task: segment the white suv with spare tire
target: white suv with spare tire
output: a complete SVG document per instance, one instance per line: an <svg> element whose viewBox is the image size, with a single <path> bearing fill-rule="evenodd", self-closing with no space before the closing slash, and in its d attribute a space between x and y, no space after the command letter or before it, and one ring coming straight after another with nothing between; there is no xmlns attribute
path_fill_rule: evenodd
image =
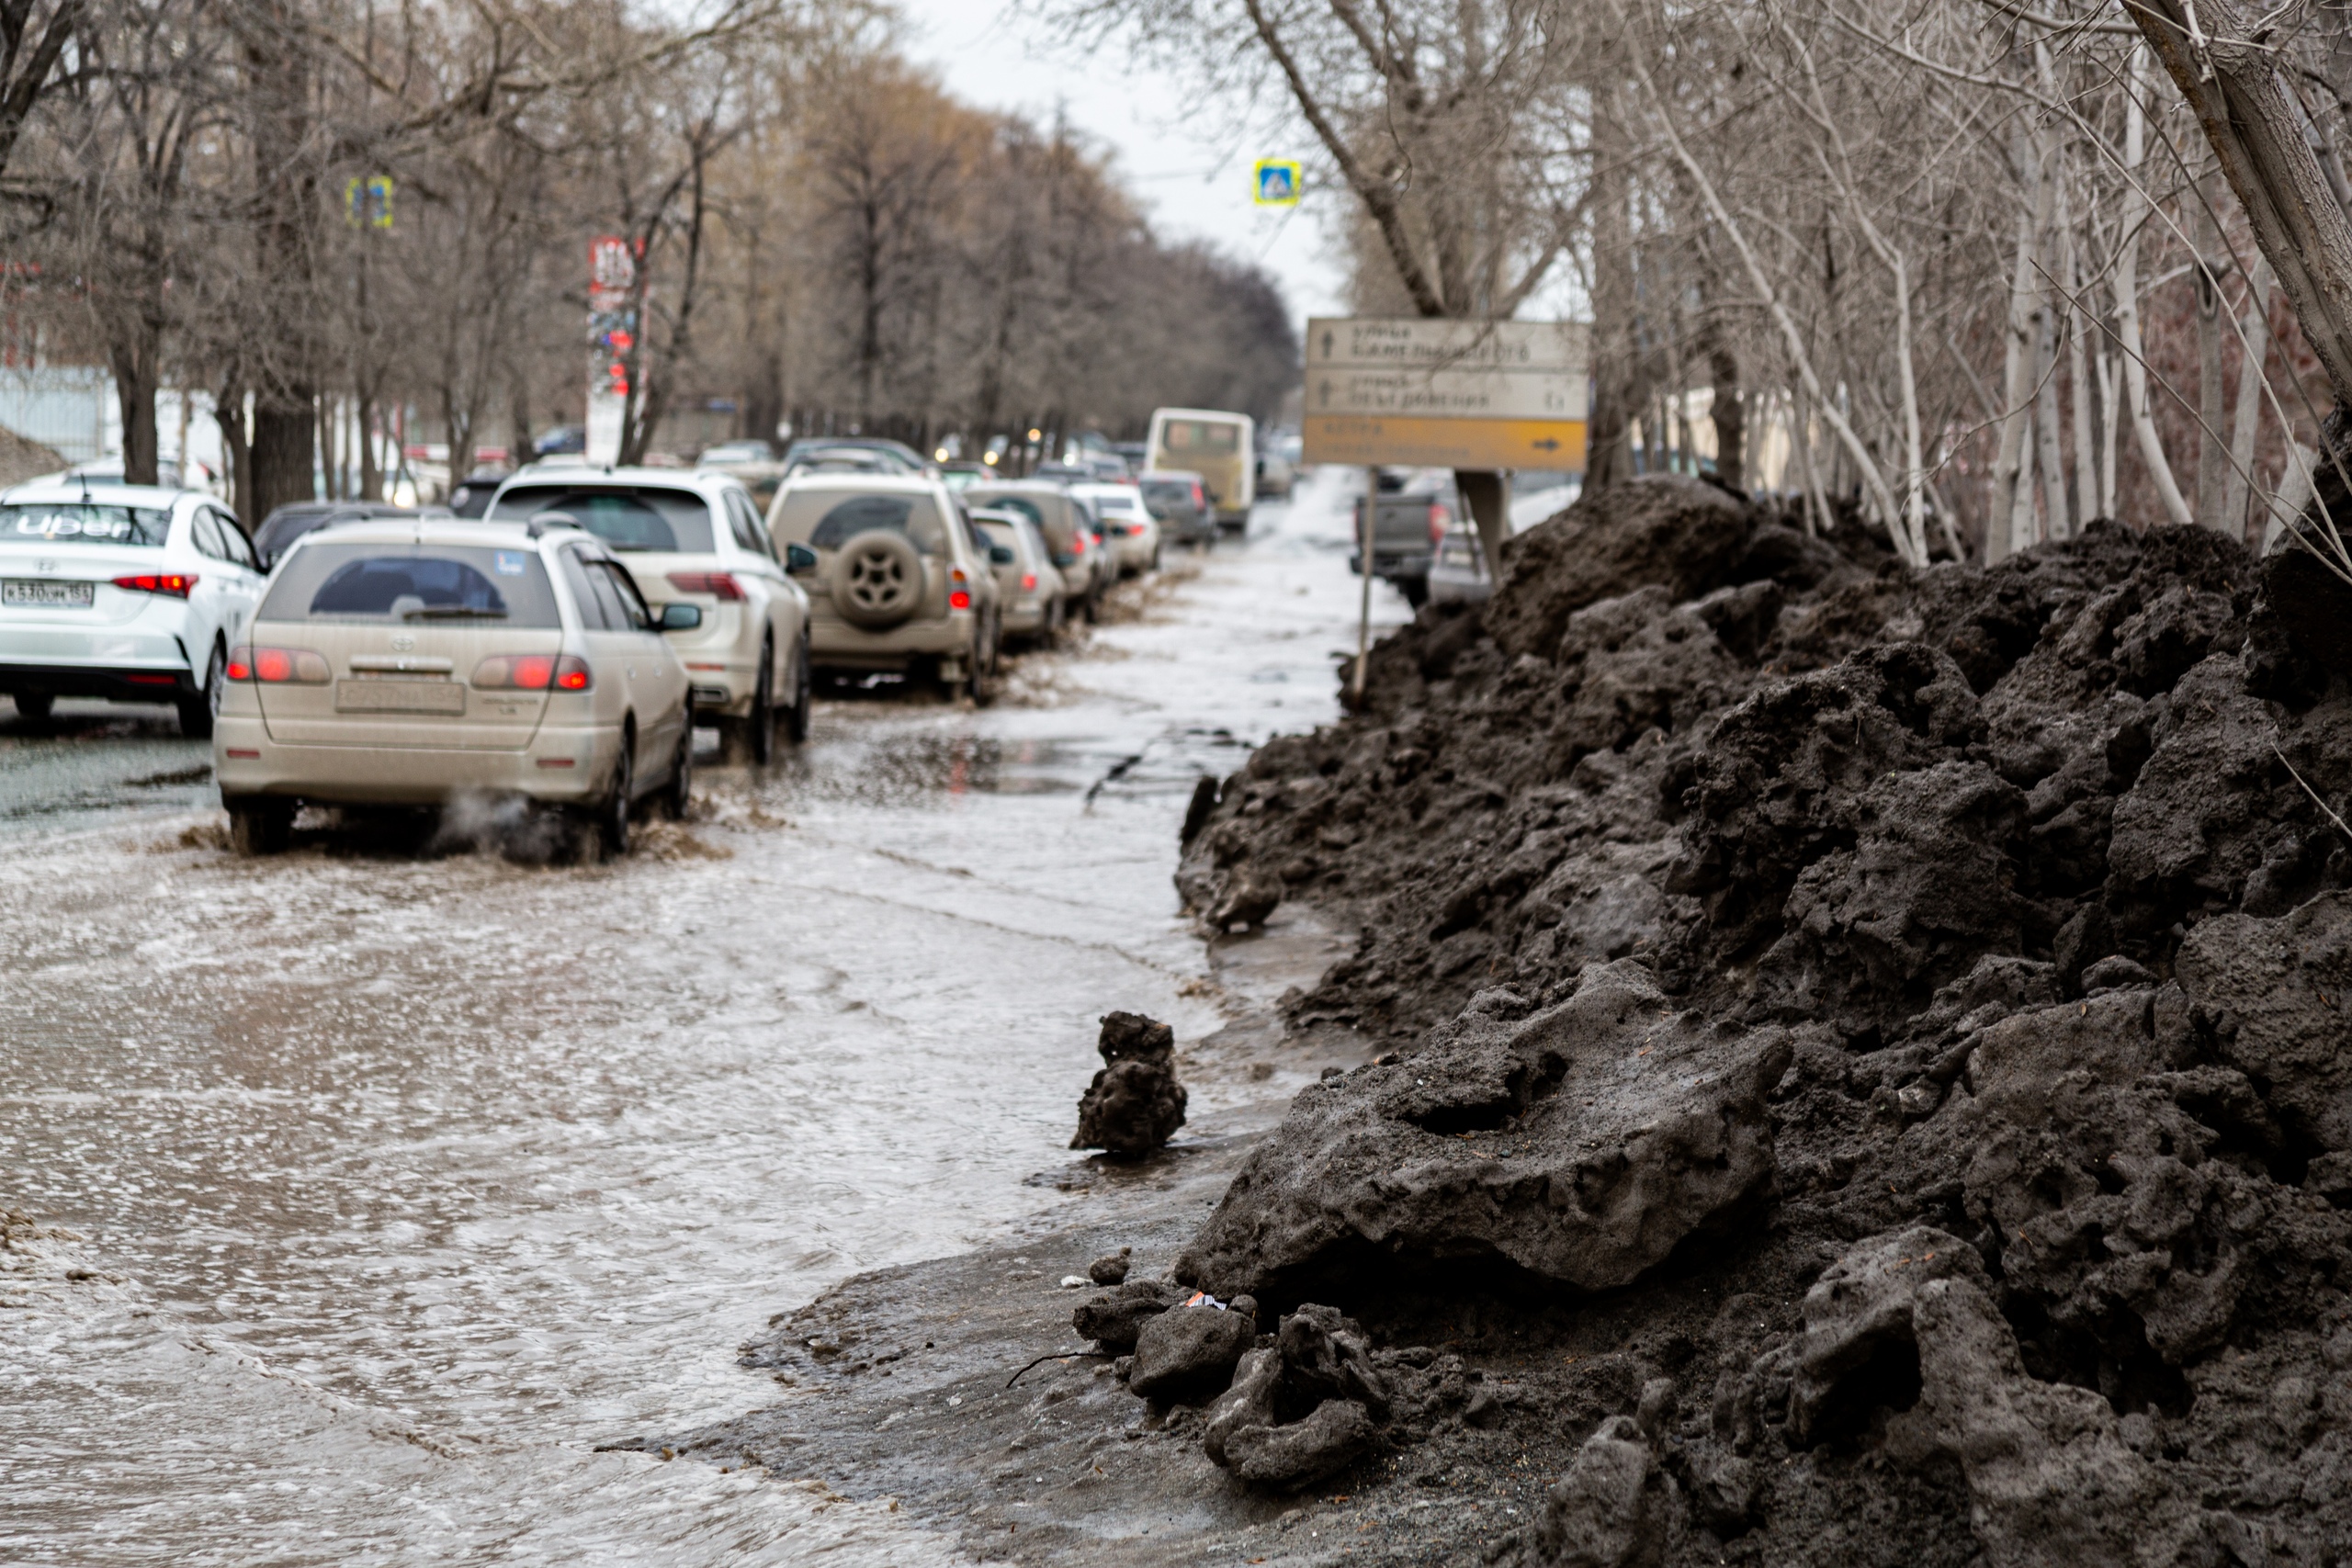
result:
<svg viewBox="0 0 2352 1568"><path fill-rule="evenodd" d="M953 493L937 479L925 475L823 473L788 478L772 502L766 525L780 548L803 548L810 557L794 573L810 598L812 660L820 669L933 676L944 687L985 703L992 696L1001 630L993 567Z"/></svg>

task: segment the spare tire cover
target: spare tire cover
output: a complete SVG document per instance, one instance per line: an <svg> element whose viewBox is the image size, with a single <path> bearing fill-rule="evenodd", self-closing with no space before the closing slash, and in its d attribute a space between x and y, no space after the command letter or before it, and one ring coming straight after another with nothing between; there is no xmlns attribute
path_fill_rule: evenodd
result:
<svg viewBox="0 0 2352 1568"><path fill-rule="evenodd" d="M853 624L874 631L895 626L912 616L924 596L925 578L921 555L907 536L891 530L871 529L857 534L841 547L829 572L828 588L836 612Z"/></svg>

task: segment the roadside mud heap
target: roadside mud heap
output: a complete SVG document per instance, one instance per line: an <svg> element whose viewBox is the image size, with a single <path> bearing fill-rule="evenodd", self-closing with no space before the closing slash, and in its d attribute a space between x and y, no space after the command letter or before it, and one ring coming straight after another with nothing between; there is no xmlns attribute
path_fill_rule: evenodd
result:
<svg viewBox="0 0 2352 1568"><path fill-rule="evenodd" d="M1544 1509L1497 1543L1528 1563L2335 1563L2352 1546L2352 838L2326 809L2352 790L2352 604L2299 556L2257 560L2211 531L2101 525L1996 567L1901 571L1861 541L1833 548L1698 482L1659 478L1601 492L1512 543L1505 582L1483 614L1428 612L1373 652L1366 709L1326 731L1268 744L1193 826L1178 881L1205 919L1243 888L1337 910L1363 933L1355 954L1287 1005L1295 1022L1340 1020L1392 1039L1381 1061L1307 1089L1175 1263L1176 1281L1354 1342L1380 1396L1284 1373L1280 1337L1230 1345L1239 1379L1208 1409L1229 1469L1324 1406L1366 1483L1467 1421L1552 1465ZM1461 1371L1449 1396L1419 1372L1439 1358ZM1485 1364L1476 1419L1462 1398Z"/></svg>

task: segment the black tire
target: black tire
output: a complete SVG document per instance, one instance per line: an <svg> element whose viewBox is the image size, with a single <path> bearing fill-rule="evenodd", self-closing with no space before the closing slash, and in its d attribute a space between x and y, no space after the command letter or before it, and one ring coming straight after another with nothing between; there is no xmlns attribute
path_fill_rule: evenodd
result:
<svg viewBox="0 0 2352 1568"><path fill-rule="evenodd" d="M968 680L964 683L976 706L987 706L993 703L998 693L998 636L991 627L984 627L980 637L976 639L970 657Z"/></svg>
<svg viewBox="0 0 2352 1568"><path fill-rule="evenodd" d="M619 858L628 854L631 840L634 731L624 729L622 750L616 763L612 783L606 796L593 808L596 845L606 858Z"/></svg>
<svg viewBox="0 0 2352 1568"><path fill-rule="evenodd" d="M193 739L206 739L212 736L225 682L226 656L224 649L216 641L211 649L203 688L193 695L181 698L177 704L178 723L182 736Z"/></svg>
<svg viewBox="0 0 2352 1568"><path fill-rule="evenodd" d="M1429 596L1429 586L1427 576L1412 576L1395 579L1395 585L1411 608L1418 610L1427 603Z"/></svg>
<svg viewBox="0 0 2352 1568"><path fill-rule="evenodd" d="M808 636L804 630L800 639L794 665L795 699L779 710L786 739L795 746L807 740L810 726L813 682Z"/></svg>
<svg viewBox="0 0 2352 1568"><path fill-rule="evenodd" d="M51 717L55 700L54 694L46 693L20 693L14 695L13 701L19 718L29 724L46 724Z"/></svg>
<svg viewBox="0 0 2352 1568"><path fill-rule="evenodd" d="M1153 572L1159 572L1161 568L1161 545L1156 542L1148 564L1148 570Z"/></svg>
<svg viewBox="0 0 2352 1568"><path fill-rule="evenodd" d="M683 823L687 819L691 805L694 756L694 729L689 712L688 720L680 738L670 777L662 793L661 799L665 814L672 821Z"/></svg>
<svg viewBox="0 0 2352 1568"><path fill-rule="evenodd" d="M230 844L233 852L243 856L266 856L282 852L288 845L296 809L292 803L255 797L235 797L224 801L230 818Z"/></svg>

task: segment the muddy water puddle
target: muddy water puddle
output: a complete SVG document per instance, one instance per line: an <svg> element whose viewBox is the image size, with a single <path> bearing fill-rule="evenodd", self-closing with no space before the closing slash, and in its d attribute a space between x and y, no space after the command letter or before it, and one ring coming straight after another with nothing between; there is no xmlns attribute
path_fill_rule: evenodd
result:
<svg viewBox="0 0 2352 1568"><path fill-rule="evenodd" d="M1353 645L1342 482L1262 514L1247 547L1223 551L1084 649L1031 658L1006 704L983 712L881 694L825 703L810 745L765 774L712 768L698 817L616 866L529 867L492 853L430 852L326 822L282 861L239 863L210 845L183 744L141 730L96 736L96 761L56 740L0 739L0 823L26 820L47 791L85 790L71 823L0 833L0 923L14 949L0 975L0 1203L69 1236L17 1227L0 1270L0 1556L12 1562L888 1562L945 1557L881 1505L843 1504L818 1483L595 1450L600 1442L717 1419L759 1402L761 1382L733 1363L736 1344L846 1273L957 1249L1067 1198L1023 1178L1059 1166L1101 1011L1141 1008L1198 1039L1224 1021L1198 939L1176 916L1169 876L1192 779L1236 767L1250 743L1329 716L1331 653ZM1250 1091L1209 1082L1195 1096L1204 1120Z"/></svg>

